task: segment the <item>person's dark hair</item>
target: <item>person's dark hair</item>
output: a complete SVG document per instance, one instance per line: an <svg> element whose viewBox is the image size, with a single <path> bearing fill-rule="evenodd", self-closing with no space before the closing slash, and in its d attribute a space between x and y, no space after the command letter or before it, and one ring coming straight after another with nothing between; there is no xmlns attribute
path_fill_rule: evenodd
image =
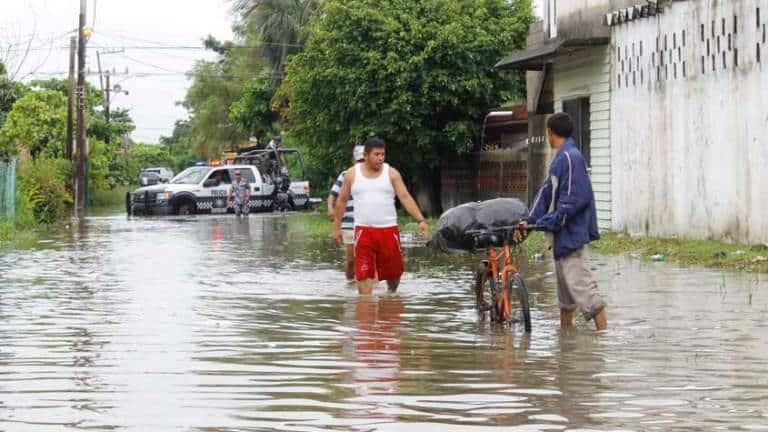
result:
<svg viewBox="0 0 768 432"><path fill-rule="evenodd" d="M364 144L364 153L369 154L373 149L377 148L382 149L386 148L386 144L384 140L378 137L374 137L367 140Z"/></svg>
<svg viewBox="0 0 768 432"><path fill-rule="evenodd" d="M563 138L571 138L574 130L573 120L566 112L559 112L548 118L546 127L552 131L556 135Z"/></svg>

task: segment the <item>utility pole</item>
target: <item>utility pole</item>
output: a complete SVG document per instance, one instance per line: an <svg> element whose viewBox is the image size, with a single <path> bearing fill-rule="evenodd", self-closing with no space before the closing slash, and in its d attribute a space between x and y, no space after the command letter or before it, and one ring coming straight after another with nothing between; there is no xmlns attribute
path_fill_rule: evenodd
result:
<svg viewBox="0 0 768 432"><path fill-rule="evenodd" d="M75 68L77 41L75 36L72 36L70 40L69 72L67 114L66 136L65 151L65 157L71 160L73 151L73 138L75 109L75 96L76 88Z"/></svg>
<svg viewBox="0 0 768 432"><path fill-rule="evenodd" d="M110 91L111 93L109 70L102 72L102 68L100 58L100 51L96 51L99 78L100 86L101 91L104 98L104 106L103 106L106 124L109 126L110 120ZM105 142L108 144L110 143L110 136L109 132L106 136ZM106 89L104 85L105 77L106 79Z"/></svg>
<svg viewBox="0 0 768 432"><path fill-rule="evenodd" d="M99 77L100 89L103 93L104 89L104 85L100 57L100 51L96 51L97 63Z"/></svg>
<svg viewBox="0 0 768 432"><path fill-rule="evenodd" d="M87 192L87 162L88 152L86 139L85 110L86 106L85 94L86 90L85 86L86 64L86 37L85 33L86 19L86 0L80 0L80 8L78 32L78 51L77 55L78 59L77 93L77 113L76 142L73 185L75 202L75 217L84 212L86 206Z"/></svg>
<svg viewBox="0 0 768 432"><path fill-rule="evenodd" d="M105 105L105 119L108 127L110 123L110 97L112 90L110 82L110 71L107 69L105 77L106 86ZM107 142L109 142L109 135L107 135Z"/></svg>

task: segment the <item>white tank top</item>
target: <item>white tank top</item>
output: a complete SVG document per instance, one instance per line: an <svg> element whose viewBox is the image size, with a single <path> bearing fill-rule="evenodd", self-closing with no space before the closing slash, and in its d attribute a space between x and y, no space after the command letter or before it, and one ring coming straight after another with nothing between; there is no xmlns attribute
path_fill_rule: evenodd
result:
<svg viewBox="0 0 768 432"><path fill-rule="evenodd" d="M390 178L389 165L385 163L379 176L371 179L364 176L361 168L362 164L355 164L355 176L351 192L354 197L354 217L355 225L378 228L385 228L397 226L397 215L395 207L395 192Z"/></svg>

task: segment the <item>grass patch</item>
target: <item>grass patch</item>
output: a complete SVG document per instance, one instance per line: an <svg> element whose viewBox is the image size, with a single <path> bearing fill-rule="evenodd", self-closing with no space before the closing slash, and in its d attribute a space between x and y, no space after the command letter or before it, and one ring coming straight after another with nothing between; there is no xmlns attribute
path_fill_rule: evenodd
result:
<svg viewBox="0 0 768 432"><path fill-rule="evenodd" d="M301 225L306 232L312 235L325 235L330 237L332 233L333 223L328 219L325 205L318 205L310 211L295 212L292 216L293 221ZM409 232L416 233L418 230L418 225L414 219L408 215L399 214L398 219L398 224L402 232ZM431 232L433 232L438 219L425 219L430 227Z"/></svg>
<svg viewBox="0 0 768 432"><path fill-rule="evenodd" d="M104 207L116 207L125 205L125 196L126 192L130 192L136 189L136 186L118 186L111 190L93 190L90 194L90 205L95 208Z"/></svg>
<svg viewBox="0 0 768 432"><path fill-rule="evenodd" d="M299 212L292 214L293 221L302 226L305 231L312 236L326 236L330 238L332 230L332 224L326 216L326 206L323 204L315 207L312 211L306 212ZM537 254L545 252L547 248L547 244L543 233L539 232L532 232L522 246L522 252L530 257ZM401 212L398 216L398 222L401 232L414 234L418 233L418 224L416 220L409 215ZM430 228L430 235L434 234L438 220L437 218L427 218L425 220Z"/></svg>
<svg viewBox="0 0 768 432"><path fill-rule="evenodd" d="M0 221L0 251L9 249L30 247L36 244L38 239L38 230L28 227L22 227L7 221Z"/></svg>
<svg viewBox="0 0 768 432"><path fill-rule="evenodd" d="M759 272L768 272L768 250L765 246L753 247L745 245L712 240L668 239L650 237L634 238L623 234L609 233L604 233L599 241L593 243L591 247L598 252L605 254L635 254L639 258L652 261L652 257L659 255L663 256L665 261L675 262L685 266L694 265L707 267Z"/></svg>
<svg viewBox="0 0 768 432"><path fill-rule="evenodd" d="M652 261L654 256L662 255L664 261L677 263L684 266L699 266L755 272L768 272L768 247L752 247L745 245L709 240L677 239L667 239L650 237L634 238L623 234L611 233L603 233L601 240L591 243L590 248L600 253L608 255L630 254L647 261ZM326 216L325 206L317 206L313 211L296 213L292 217L301 224L306 232L314 236L331 236L332 225ZM530 257L547 251L548 245L544 232L532 232L521 246L521 252ZM418 223L407 214L399 214L399 225L402 232L415 234L418 230ZM430 232L434 234L437 219L431 218L426 220L430 227Z"/></svg>

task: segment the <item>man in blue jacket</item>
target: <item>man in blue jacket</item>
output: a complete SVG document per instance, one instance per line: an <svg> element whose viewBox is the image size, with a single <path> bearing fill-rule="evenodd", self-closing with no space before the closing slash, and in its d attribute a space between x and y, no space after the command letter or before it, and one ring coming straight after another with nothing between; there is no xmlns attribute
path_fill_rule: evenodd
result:
<svg viewBox="0 0 768 432"><path fill-rule="evenodd" d="M540 226L550 234L558 284L558 296L561 313L561 328L573 326L573 313L577 308L588 321L593 319L598 330L607 329L606 305L598 292L596 281L587 262L586 244L599 238L594 195L585 160L572 137L574 128L572 119L565 113L556 113L547 120L547 134L549 143L557 152L549 171L549 177L538 193L527 220L521 225L534 224Z"/></svg>

